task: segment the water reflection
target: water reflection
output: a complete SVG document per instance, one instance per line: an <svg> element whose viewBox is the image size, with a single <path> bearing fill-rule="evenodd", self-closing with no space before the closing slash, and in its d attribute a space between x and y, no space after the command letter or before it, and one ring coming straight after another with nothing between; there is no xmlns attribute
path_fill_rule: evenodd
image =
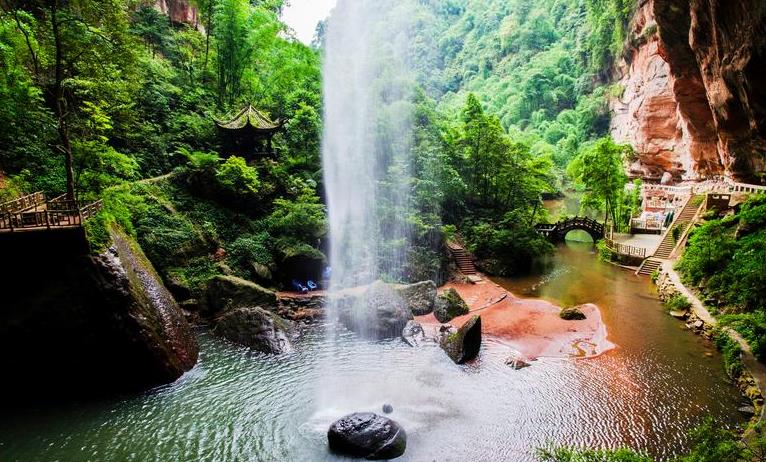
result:
<svg viewBox="0 0 766 462"><path fill-rule="evenodd" d="M541 359L518 372L505 364L509 349L501 342L486 338L478 363L463 367L454 365L438 348L411 349L399 341L363 342L346 333L338 343L327 343L320 327L309 331L293 354L280 358L254 354L202 333L200 365L176 383L135 398L106 403L72 406L55 411L0 418L0 460L87 460L312 461L335 460L325 449L325 432L332 419L350 410L378 410L385 401L394 405L393 417L404 424L410 439L404 461L533 461L535 448L548 441L599 446L629 445L647 449L663 461L686 446L685 431L710 412L726 423L736 422L737 392L726 382L718 356L704 356L712 348L699 338L682 331L652 296L651 283L596 260L590 246L568 245L553 256L543 274L512 281L499 281L518 294L533 288L542 297L563 305L593 302L600 306L612 340L619 348L591 361ZM320 375L333 377L331 390L338 396L333 407L317 408L317 385ZM338 365L333 371L322 370L325 363Z"/></svg>

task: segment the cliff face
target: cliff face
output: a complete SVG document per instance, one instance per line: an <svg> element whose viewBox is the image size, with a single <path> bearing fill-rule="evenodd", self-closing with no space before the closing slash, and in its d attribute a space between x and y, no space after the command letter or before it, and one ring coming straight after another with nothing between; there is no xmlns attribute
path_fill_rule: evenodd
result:
<svg viewBox="0 0 766 462"><path fill-rule="evenodd" d="M632 175L658 179L666 171L675 177L691 179L723 174L750 181L766 168L766 4L760 0L738 0L734 6L722 0L642 0L633 21L628 45L618 69L618 82L625 91L611 102L613 114L611 130L616 140L632 144L638 155L631 167Z"/></svg>
<svg viewBox="0 0 766 462"><path fill-rule="evenodd" d="M198 11L197 8L191 5L189 0L155 0L155 6L159 11L168 16L169 16L172 21L179 24L186 24L195 27L199 25Z"/></svg>

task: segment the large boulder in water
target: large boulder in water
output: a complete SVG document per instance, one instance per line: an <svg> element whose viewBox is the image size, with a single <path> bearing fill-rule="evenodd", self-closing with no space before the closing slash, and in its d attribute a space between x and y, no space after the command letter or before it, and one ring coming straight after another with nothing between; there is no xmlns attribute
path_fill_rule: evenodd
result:
<svg viewBox="0 0 766 462"><path fill-rule="evenodd" d="M377 281L367 287L363 293L349 292L342 294L338 300L338 305L340 309L340 321L350 329L367 338L378 339L396 338L401 335L403 329L409 320L413 319L412 313L404 300L397 292L392 285L381 281Z"/></svg>
<svg viewBox="0 0 766 462"><path fill-rule="evenodd" d="M281 354L292 350L291 338L294 327L292 323L274 314L259 307L240 307L228 311L217 319L214 332L230 341L247 346L260 352L272 354Z"/></svg>
<svg viewBox="0 0 766 462"><path fill-rule="evenodd" d="M407 304L414 316L427 315L433 311L437 295L437 289L436 284L432 281L424 281L407 285L396 286L395 290Z"/></svg>
<svg viewBox="0 0 766 462"><path fill-rule="evenodd" d="M332 451L345 456L375 460L393 459L403 455L406 449L406 433L400 425L391 419L372 413L366 412L350 414L338 420L332 424L327 434L329 446Z"/></svg>
<svg viewBox="0 0 766 462"><path fill-rule="evenodd" d="M0 241L0 253L14 267L0 281L3 298L0 314L0 349L13 352L4 361L4 372L15 379L6 383L7 396L16 403L28 396L33 400L65 398L74 395L92 397L97 394L109 395L118 392L141 390L172 382L196 364L198 353L196 336L178 305L137 244L117 227L111 227L109 247L97 253L89 253L84 231L74 228L51 233L15 233ZM50 377L56 377L56 386L50 387Z"/></svg>
<svg viewBox="0 0 766 462"><path fill-rule="evenodd" d="M469 313L469 307L457 291L453 288L449 288L437 297L435 305L434 314L437 320L442 323L446 323L459 316L465 315Z"/></svg>
<svg viewBox="0 0 766 462"><path fill-rule="evenodd" d="M451 328L443 331L440 336L439 343L441 347L455 363L462 364L477 357L479 353L481 344L481 320L480 316L475 315L462 326L458 329Z"/></svg>
<svg viewBox="0 0 766 462"><path fill-rule="evenodd" d="M207 314L212 315L231 309L242 307L265 306L277 306L277 297L275 292L250 281L233 276L219 276L214 277L208 284L207 293Z"/></svg>

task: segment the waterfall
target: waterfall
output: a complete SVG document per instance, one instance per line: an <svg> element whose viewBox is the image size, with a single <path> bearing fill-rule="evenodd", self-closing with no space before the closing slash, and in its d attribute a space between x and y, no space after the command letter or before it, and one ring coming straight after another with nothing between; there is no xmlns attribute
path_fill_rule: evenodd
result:
<svg viewBox="0 0 766 462"><path fill-rule="evenodd" d="M324 62L324 128L322 154L330 227L330 287L332 291L365 285L379 278L395 280L403 278L410 241L407 218L410 208L410 152L414 83L413 73L408 58L410 43L408 32L412 28L411 1L375 0L340 0L328 23ZM369 311L363 302L357 302L351 311L355 331L363 333ZM338 314L338 302L329 302L327 308L330 319Z"/></svg>

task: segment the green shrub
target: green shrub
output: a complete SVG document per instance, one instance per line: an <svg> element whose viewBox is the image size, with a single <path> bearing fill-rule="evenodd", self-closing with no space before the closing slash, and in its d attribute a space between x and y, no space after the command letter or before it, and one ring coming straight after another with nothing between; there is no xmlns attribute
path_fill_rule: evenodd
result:
<svg viewBox="0 0 766 462"><path fill-rule="evenodd" d="M537 458L542 462L654 462L648 455L627 448L615 449L578 449L567 447L558 447L551 445L538 449Z"/></svg>
<svg viewBox="0 0 766 462"><path fill-rule="evenodd" d="M674 242L678 242L678 241L681 236L682 230L680 225L677 225L672 228L671 233L672 239L673 237Z"/></svg>
<svg viewBox="0 0 766 462"><path fill-rule="evenodd" d="M732 328L745 338L749 345L754 355L760 360L766 359L766 313L760 311L751 313L729 314L718 317L721 324Z"/></svg>
<svg viewBox="0 0 766 462"><path fill-rule="evenodd" d="M607 247L605 240L600 240L595 244L598 252L599 258L601 261L610 262L616 261L618 257L617 254Z"/></svg>
<svg viewBox="0 0 766 462"><path fill-rule="evenodd" d="M734 378L739 376L743 369L743 364L741 358L742 349L739 344L735 341L724 331L719 328L713 334L714 341L718 350L722 353L724 361L724 366L727 373L730 377Z"/></svg>
<svg viewBox="0 0 766 462"><path fill-rule="evenodd" d="M245 196L252 195L257 193L260 185L258 178L258 173L256 169L247 165L245 159L235 156L231 156L217 169L216 178L220 187L225 190L238 196Z"/></svg>
<svg viewBox="0 0 766 462"><path fill-rule="evenodd" d="M110 221L108 215L102 211L85 222L84 226L90 250L92 254L97 254L107 249L111 242L111 237L108 228Z"/></svg>
<svg viewBox="0 0 766 462"><path fill-rule="evenodd" d="M657 282L659 278L660 274L659 270L654 270L651 275L651 279L653 283L657 283Z"/></svg>
<svg viewBox="0 0 766 462"><path fill-rule="evenodd" d="M269 266L273 261L270 245L271 237L268 233L263 232L255 235L248 235L240 237L227 246L228 261L239 276L246 278L250 276L253 270L252 263L258 263Z"/></svg>
<svg viewBox="0 0 766 462"><path fill-rule="evenodd" d="M669 310L674 311L685 311L691 308L691 304L685 296L681 294L675 294L666 301L665 303Z"/></svg>
<svg viewBox="0 0 766 462"><path fill-rule="evenodd" d="M217 152L212 152L190 151L184 148L180 148L176 153L187 159L187 168L194 170L209 171L215 170L221 164L221 159Z"/></svg>

